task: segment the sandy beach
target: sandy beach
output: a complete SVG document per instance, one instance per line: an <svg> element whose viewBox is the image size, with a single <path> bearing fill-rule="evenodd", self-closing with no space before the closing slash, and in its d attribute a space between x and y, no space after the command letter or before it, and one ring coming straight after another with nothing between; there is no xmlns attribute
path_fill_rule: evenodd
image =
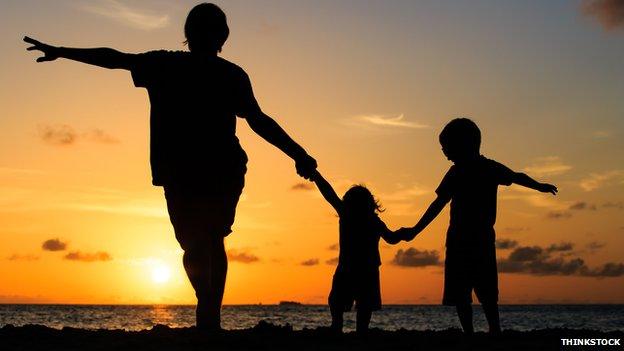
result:
<svg viewBox="0 0 624 351"><path fill-rule="evenodd" d="M162 325L158 325L148 330L133 332L121 330L88 330L72 328L55 329L39 325L29 325L18 327L7 325L0 329L0 344L3 350L188 350L208 349L213 350L394 350L561 350L561 338L588 338L623 339L624 335L623 331L603 332L589 330L547 329L522 332L507 330L499 338L492 338L483 333L478 333L470 340L466 340L459 330L453 329L441 331L417 331L409 330L387 331L373 329L370 334L364 337L349 333L342 335L331 335L325 328L294 330L289 326L276 326L265 322L261 322L253 328L240 330L227 330L220 333L210 335L198 332L195 328L172 328Z"/></svg>

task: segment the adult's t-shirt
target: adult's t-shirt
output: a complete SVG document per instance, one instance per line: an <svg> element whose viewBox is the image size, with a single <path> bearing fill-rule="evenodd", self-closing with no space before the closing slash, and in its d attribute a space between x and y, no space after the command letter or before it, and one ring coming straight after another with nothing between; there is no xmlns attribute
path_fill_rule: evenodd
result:
<svg viewBox="0 0 624 351"><path fill-rule="evenodd" d="M220 57L194 54L189 51L148 51L135 56L131 70L135 87L143 87L147 89L151 106L150 117L150 160L153 184L158 185L207 183L245 173L247 157L236 136L236 116L245 116L258 107L252 91L250 80L242 68Z"/></svg>

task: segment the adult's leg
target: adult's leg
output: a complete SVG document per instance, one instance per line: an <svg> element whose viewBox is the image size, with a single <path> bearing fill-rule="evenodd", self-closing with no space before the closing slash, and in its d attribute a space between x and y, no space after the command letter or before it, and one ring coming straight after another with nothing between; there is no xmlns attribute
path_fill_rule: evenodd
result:
<svg viewBox="0 0 624 351"><path fill-rule="evenodd" d="M472 307L470 303L461 303L456 305L456 310L463 330L466 334L470 335L474 333L473 324Z"/></svg>
<svg viewBox="0 0 624 351"><path fill-rule="evenodd" d="M368 331L371 318L372 314L372 311L368 308L359 308L357 309L356 318L356 332L359 334L364 334Z"/></svg>
<svg viewBox="0 0 624 351"><path fill-rule="evenodd" d="M220 312L225 285L227 272L227 258L224 245L224 239L216 236L206 240L205 247L197 248L190 248L185 251L183 258L184 267L188 277L195 291L198 302L196 311L197 327L204 329L220 329Z"/></svg>
<svg viewBox="0 0 624 351"><path fill-rule="evenodd" d="M344 323L343 314L344 314L342 306L337 306L333 304L330 304L330 311L332 319L331 329L337 332L342 332Z"/></svg>
<svg viewBox="0 0 624 351"><path fill-rule="evenodd" d="M487 320L489 327L489 334L500 334L501 332L499 312L497 303L482 303L483 310Z"/></svg>

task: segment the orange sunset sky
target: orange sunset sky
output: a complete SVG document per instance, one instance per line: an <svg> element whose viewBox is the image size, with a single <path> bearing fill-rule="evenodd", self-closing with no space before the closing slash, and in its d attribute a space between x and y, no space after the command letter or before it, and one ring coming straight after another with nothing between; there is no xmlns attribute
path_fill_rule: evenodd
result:
<svg viewBox="0 0 624 351"><path fill-rule="evenodd" d="M609 13L608 1L347 1L217 1L228 16L230 35L221 55L247 70L262 109L277 120L319 163L319 168L341 195L352 183L365 183L387 209L381 216L391 229L414 224L433 198L435 188L450 165L441 152L436 136L445 123L456 116L467 116L477 121L483 133L482 154L541 180L557 184L561 193L555 197L513 186L500 188L497 233L501 246L497 254L504 267L500 275L501 303L624 303L624 137L624 23ZM0 2L0 131L0 303L194 303L194 294L182 270L181 253L168 219L162 188L150 186L147 91L133 87L128 71L102 69L64 60L39 64L21 41L24 34L54 45L82 47L108 46L131 53L157 49L182 50L184 16L197 1L130 1L126 0L60 1L10 0ZM325 304L337 255L338 219L313 186L297 177L292 161L252 132L242 119L236 132L250 158L244 193L239 205L233 232L226 241L230 262L224 304L273 303L286 300ZM448 209L412 242L380 246L383 303L439 304L442 294L444 246Z"/></svg>

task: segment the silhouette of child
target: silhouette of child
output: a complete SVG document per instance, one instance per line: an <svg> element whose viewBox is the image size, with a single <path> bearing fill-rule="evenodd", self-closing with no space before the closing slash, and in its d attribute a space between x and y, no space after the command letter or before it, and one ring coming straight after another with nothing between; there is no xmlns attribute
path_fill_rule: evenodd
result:
<svg viewBox="0 0 624 351"><path fill-rule="evenodd" d="M403 228L398 231L405 240L410 241L431 222L450 200L450 224L447 232L443 305L455 305L461 325L466 334L473 334L472 313L472 289L483 306L491 334L497 334L501 332L498 309L498 283L495 248L495 235L494 226L496 217L497 197L497 189L499 185L509 185L513 183L542 192L556 194L558 190L554 185L541 183L522 173L517 173L497 162L486 158L480 154L481 133L478 127L472 120L465 118L458 118L449 122L441 132L439 138L444 155L454 163L444 177L436 191L437 197L431 204L417 224L412 228Z"/></svg>
<svg viewBox="0 0 624 351"><path fill-rule="evenodd" d="M332 287L328 300L332 317L332 329L338 332L342 332L343 322L343 313L351 310L354 301L357 309L356 322L356 332L365 333L368 329L372 312L381 308L381 302L379 270L381 263L378 246L380 237L390 244L395 244L400 241L378 216L381 209L379 204L369 190L361 185L354 185L345 194L342 201L330 185L324 178L317 172L311 177L324 197L335 209L339 217L339 245L340 249L338 263L332 282Z"/></svg>

